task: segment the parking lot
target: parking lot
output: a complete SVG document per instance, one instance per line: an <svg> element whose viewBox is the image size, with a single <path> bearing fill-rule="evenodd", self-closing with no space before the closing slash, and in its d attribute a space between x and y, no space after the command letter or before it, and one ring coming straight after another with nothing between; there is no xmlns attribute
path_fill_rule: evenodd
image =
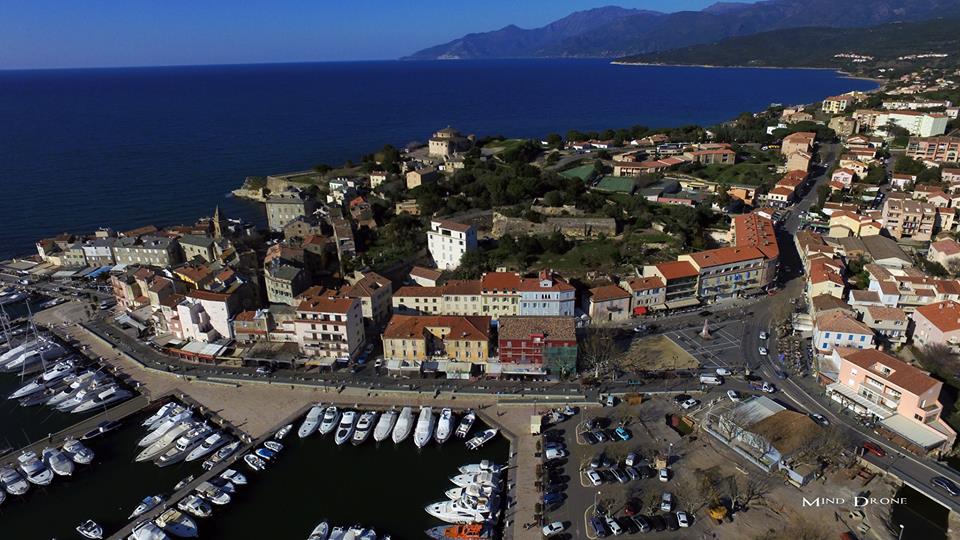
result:
<svg viewBox="0 0 960 540"><path fill-rule="evenodd" d="M735 370L741 370L745 365L744 355L742 351L743 345L744 323L738 320L726 320L721 322L711 322L708 328L710 335L710 339L705 339L701 336L702 326L694 326L665 332L664 335L699 361L703 368L725 368Z"/></svg>
<svg viewBox="0 0 960 540"><path fill-rule="evenodd" d="M695 435L683 435L666 424L667 414L680 414L682 410L672 396L661 396L636 405L621 403L613 407L587 409L546 431L544 438L547 448L563 445L567 454L564 458L549 460L545 474L545 494L557 493L545 507L545 522L563 521L567 529L555 538L588 538L592 540L602 536L631 535L648 532L672 538L691 538L699 536L710 526L708 518L700 524L694 515L685 516L688 527L682 527L676 512L685 512L685 502L679 495L684 492L679 483L692 473L685 471L683 457L689 444L696 439ZM661 506L665 492L670 502ZM664 464L666 477L662 479L660 469Z"/></svg>

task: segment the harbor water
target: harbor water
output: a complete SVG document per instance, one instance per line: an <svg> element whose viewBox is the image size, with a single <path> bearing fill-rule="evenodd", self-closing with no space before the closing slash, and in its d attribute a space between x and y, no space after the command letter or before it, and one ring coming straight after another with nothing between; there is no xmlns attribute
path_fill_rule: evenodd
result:
<svg viewBox="0 0 960 540"><path fill-rule="evenodd" d="M282 441L285 447L276 461L264 472L253 472L239 460L234 467L248 477L249 485L239 486L230 505L214 507L213 517L196 519L201 539L258 538L294 539L305 538L321 519L343 527L358 524L391 534L393 539L424 538L424 529L443 524L423 511L427 504L445 499L444 491L454 486L449 480L461 465L486 459L506 463L510 443L500 435L478 451L468 451L461 440L455 438L440 446L433 442L418 451L411 438L396 446L389 440L377 445L371 439L361 446L335 445L332 434L299 439L295 430ZM0 508L0 520L4 533L0 538L24 540L79 537L73 527L90 518L102 524L106 536L122 527L135 506L146 496L156 494L170 495L177 482L189 475L201 474L201 460L160 468L150 462L134 463L138 440L147 433L140 423L149 413L142 413L129 418L120 429L86 442L97 455L93 464L78 467L72 478L57 477L51 485L44 488L33 486L25 497L9 497ZM46 412L57 415L43 420L39 432L45 433L72 423L71 415ZM32 422L28 416L0 413L0 425L5 431L20 429L19 422ZM0 379L4 393L16 385L9 376ZM484 428L478 420L474 433Z"/></svg>

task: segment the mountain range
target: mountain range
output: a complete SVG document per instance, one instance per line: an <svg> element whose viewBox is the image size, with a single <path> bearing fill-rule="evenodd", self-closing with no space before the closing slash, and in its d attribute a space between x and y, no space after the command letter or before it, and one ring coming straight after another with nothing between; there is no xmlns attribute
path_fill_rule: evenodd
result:
<svg viewBox="0 0 960 540"><path fill-rule="evenodd" d="M469 34L449 42L415 52L404 59L459 59L561 57L617 57L668 50L780 29L803 27L868 27L892 22L925 20L960 11L960 0L767 0L753 3L719 2L699 11L684 11L667 13L610 6L577 12L539 28L525 29L512 25L494 31Z"/></svg>

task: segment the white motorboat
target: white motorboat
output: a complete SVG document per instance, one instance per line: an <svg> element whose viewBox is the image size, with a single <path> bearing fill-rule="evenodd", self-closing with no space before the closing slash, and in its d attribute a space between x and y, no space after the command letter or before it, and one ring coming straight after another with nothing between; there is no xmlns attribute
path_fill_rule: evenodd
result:
<svg viewBox="0 0 960 540"><path fill-rule="evenodd" d="M93 451L78 440L70 438L66 440L62 446L63 451L76 463L82 465L86 465L91 463L95 456Z"/></svg>
<svg viewBox="0 0 960 540"><path fill-rule="evenodd" d="M0 355L0 370L4 370L9 363L19 358L24 354L36 348L38 344L37 340L30 340L28 339L16 346L11 348Z"/></svg>
<svg viewBox="0 0 960 540"><path fill-rule="evenodd" d="M465 487L474 484L480 486L498 486L500 482L500 476L490 472L481 472L477 473L460 474L455 476L450 479L453 484L459 487Z"/></svg>
<svg viewBox="0 0 960 540"><path fill-rule="evenodd" d="M29 489L29 482L15 469L11 467L0 468L0 485L11 495L24 495Z"/></svg>
<svg viewBox="0 0 960 540"><path fill-rule="evenodd" d="M79 374L65 387L59 390L46 400L45 404L52 407L56 407L65 401L75 396L77 392L90 386L95 383L101 383L107 380L110 376L102 372L91 372L87 371Z"/></svg>
<svg viewBox="0 0 960 540"><path fill-rule="evenodd" d="M392 409L384 412L380 417L374 429L373 434L374 441L378 443L390 437L394 427L398 415L395 410Z"/></svg>
<svg viewBox="0 0 960 540"><path fill-rule="evenodd" d="M231 500L231 496L217 486L208 482L203 482L196 488L196 492L215 505L227 505Z"/></svg>
<svg viewBox="0 0 960 540"><path fill-rule="evenodd" d="M414 443L419 448L423 448L430 440L433 435L435 420L431 407L421 407L414 433Z"/></svg>
<svg viewBox="0 0 960 540"><path fill-rule="evenodd" d="M174 487L174 492L178 491L186 486L190 483L194 481L196 475L188 475L176 483Z"/></svg>
<svg viewBox="0 0 960 540"><path fill-rule="evenodd" d="M18 463L19 467L26 477L29 482L37 485L44 486L49 485L52 481L54 477L54 473L45 465L37 455L36 452L29 451L22 454L18 457Z"/></svg>
<svg viewBox="0 0 960 540"><path fill-rule="evenodd" d="M142 438L137 444L141 447L148 447L163 436L169 431L183 422L192 419L192 411L186 410L169 417L160 422L155 428L151 429L149 434Z"/></svg>
<svg viewBox="0 0 960 540"><path fill-rule="evenodd" d="M195 427L197 423L191 420L181 422L167 432L138 454L135 459L137 462L150 460L162 454L183 435Z"/></svg>
<svg viewBox="0 0 960 540"><path fill-rule="evenodd" d="M157 424L162 420L173 413L180 405L177 403L172 401L165 404L152 415L146 419L140 424L143 426L149 428L155 424Z"/></svg>
<svg viewBox="0 0 960 540"><path fill-rule="evenodd" d="M320 420L324 413L323 408L319 405L314 405L308 412L298 431L298 436L301 438L305 438L315 433L320 425Z"/></svg>
<svg viewBox="0 0 960 540"><path fill-rule="evenodd" d="M277 431L274 435L274 439L279 440L283 439L291 432L293 428L293 424L287 424Z"/></svg>
<svg viewBox="0 0 960 540"><path fill-rule="evenodd" d="M162 495L152 495L146 497L139 503L128 517L128 519L133 519L148 512L159 505L165 502L166 498Z"/></svg>
<svg viewBox="0 0 960 540"><path fill-rule="evenodd" d="M455 487L447 490L445 493L448 499L453 500L461 499L465 496L472 497L492 497L496 492L495 486L472 484L468 485L463 487Z"/></svg>
<svg viewBox="0 0 960 540"><path fill-rule="evenodd" d="M96 426L81 436L80 440L87 440L95 438L110 432L118 428L122 425L120 421L105 420L101 422Z"/></svg>
<svg viewBox="0 0 960 540"><path fill-rule="evenodd" d="M71 458L59 448L53 447L45 447L42 452L42 456L45 464L58 475L63 476L68 476L72 475L75 469L75 465Z"/></svg>
<svg viewBox="0 0 960 540"><path fill-rule="evenodd" d="M190 462L203 457L218 449L232 440L230 437L219 431L216 431L205 438L202 443L193 448L185 457L185 461Z"/></svg>
<svg viewBox="0 0 960 540"><path fill-rule="evenodd" d="M69 375L74 373L75 366L73 360L65 360L56 363L53 367L39 375L35 379L19 388L8 396L8 399L18 399L29 396L37 392L41 392L49 387L54 385Z"/></svg>
<svg viewBox="0 0 960 540"><path fill-rule="evenodd" d="M476 420L476 413L472 410L468 410L464 415L459 424L456 431L456 436L461 439L466 439Z"/></svg>
<svg viewBox="0 0 960 540"><path fill-rule="evenodd" d="M375 531L372 529L366 528L361 531L359 536L359 540L377 540L377 536Z"/></svg>
<svg viewBox="0 0 960 540"><path fill-rule="evenodd" d="M374 411L368 411L361 414L350 442L354 445L360 445L368 439L373 430L378 413Z"/></svg>
<svg viewBox="0 0 960 540"><path fill-rule="evenodd" d="M405 440L412 432L414 424L414 420L413 409L410 407L403 407L398 417L392 433L392 439L395 444L398 444Z"/></svg>
<svg viewBox="0 0 960 540"><path fill-rule="evenodd" d="M340 419L340 412L336 406L329 406L324 412L322 419L319 426L319 431L321 435L326 435L336 428Z"/></svg>
<svg viewBox="0 0 960 540"><path fill-rule="evenodd" d="M283 450L284 447L283 444L277 441L267 440L263 444L266 448L273 451L274 453L278 453Z"/></svg>
<svg viewBox="0 0 960 540"><path fill-rule="evenodd" d="M196 523L193 519L176 509L171 508L166 510L158 517L154 521L158 527L175 536L183 538L194 538L198 536L198 532Z"/></svg>
<svg viewBox="0 0 960 540"><path fill-rule="evenodd" d="M191 493L177 503L177 508L198 517L209 517L212 513L212 506L205 500L197 494Z"/></svg>
<svg viewBox="0 0 960 540"><path fill-rule="evenodd" d="M173 446L169 448L154 461L157 466L164 467L177 463L183 460L193 449L202 444L206 437L213 429L204 423L193 427L180 437L176 441Z"/></svg>
<svg viewBox="0 0 960 540"><path fill-rule="evenodd" d="M76 531L84 537L89 539L98 540L103 539L103 528L93 520L87 520L76 527Z"/></svg>
<svg viewBox="0 0 960 540"><path fill-rule="evenodd" d="M341 445L350 440L354 430L357 417L356 411L345 411L342 416L335 435L335 442L337 445Z"/></svg>
<svg viewBox="0 0 960 540"><path fill-rule="evenodd" d="M218 450L208 459L203 462L203 470L210 470L218 463L228 458L240 447L240 441L234 441L222 447Z"/></svg>
<svg viewBox="0 0 960 540"><path fill-rule="evenodd" d="M358 525L355 525L349 528L348 528L343 540L359 540L359 537L362 531L362 527Z"/></svg>
<svg viewBox="0 0 960 540"><path fill-rule="evenodd" d="M329 540L343 540L345 535L347 531L343 527L337 526L332 529L330 533Z"/></svg>
<svg viewBox="0 0 960 540"><path fill-rule="evenodd" d="M133 396L132 392L115 385L100 392L91 399L82 403L75 408L71 410L71 413L81 413L100 408L105 408L114 403L128 399Z"/></svg>
<svg viewBox="0 0 960 540"><path fill-rule="evenodd" d="M209 483L219 488L224 492L232 496L236 492L236 488L234 484L228 480L218 476L209 480Z"/></svg>
<svg viewBox="0 0 960 540"><path fill-rule="evenodd" d="M440 413L434 437L437 443L442 444L446 442L450 438L454 431L456 423L456 419L453 411L449 408L444 408Z"/></svg>
<svg viewBox="0 0 960 540"><path fill-rule="evenodd" d="M278 453L274 451L267 448L257 448L254 452L255 455L267 461L267 462L272 461Z"/></svg>
<svg viewBox="0 0 960 540"><path fill-rule="evenodd" d="M427 505L425 509L427 513L436 518L448 523L458 524L479 523L486 521L487 515L483 512L464 504L461 500L447 500Z"/></svg>
<svg viewBox="0 0 960 540"><path fill-rule="evenodd" d="M234 469L228 469L220 474L220 478L228 481L235 485L246 485L248 482L246 477L240 472Z"/></svg>
<svg viewBox="0 0 960 540"><path fill-rule="evenodd" d="M74 410L81 405L90 401L100 393L116 386L116 381L110 380L97 384L92 384L74 393L72 397L63 401L56 407L58 411L67 412Z"/></svg>
<svg viewBox="0 0 960 540"><path fill-rule="evenodd" d="M169 536L165 533L163 529L157 526L153 521L148 520L140 523L134 526L132 533L130 537L134 540L169 540Z"/></svg>
<svg viewBox="0 0 960 540"><path fill-rule="evenodd" d="M465 443L467 448L473 450L478 449L496 436L499 431L495 428L491 428L486 430L485 430Z"/></svg>
<svg viewBox="0 0 960 540"><path fill-rule="evenodd" d="M265 470L266 466L266 461L254 454L247 454L243 458L247 465L253 470L258 472Z"/></svg>
<svg viewBox="0 0 960 540"><path fill-rule="evenodd" d="M483 460L479 463L469 464L461 466L458 469L461 474L474 474L484 472L498 473L502 470L501 466L489 460Z"/></svg>
<svg viewBox="0 0 960 540"><path fill-rule="evenodd" d="M325 521L323 521L316 526L306 540L327 540L329 533L329 524Z"/></svg>

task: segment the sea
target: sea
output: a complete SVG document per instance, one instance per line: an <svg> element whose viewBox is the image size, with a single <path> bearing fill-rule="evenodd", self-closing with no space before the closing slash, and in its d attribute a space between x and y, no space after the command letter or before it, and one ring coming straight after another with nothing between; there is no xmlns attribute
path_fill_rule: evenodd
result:
<svg viewBox="0 0 960 540"><path fill-rule="evenodd" d="M815 101L845 91L874 89L877 83L826 70L684 67L614 65L605 60L393 61L64 70L0 71L0 258L29 254L37 239L63 232L86 232L105 226L121 230L150 223L160 226L192 222L198 217L211 215L216 205L228 216L263 223L263 206L226 197L247 176L303 170L320 163L339 164L389 144L399 146L428 139L435 130L449 125L479 136L537 137L572 129L600 130L641 124L654 127L717 123L745 111L759 111L773 102L790 104Z"/></svg>

